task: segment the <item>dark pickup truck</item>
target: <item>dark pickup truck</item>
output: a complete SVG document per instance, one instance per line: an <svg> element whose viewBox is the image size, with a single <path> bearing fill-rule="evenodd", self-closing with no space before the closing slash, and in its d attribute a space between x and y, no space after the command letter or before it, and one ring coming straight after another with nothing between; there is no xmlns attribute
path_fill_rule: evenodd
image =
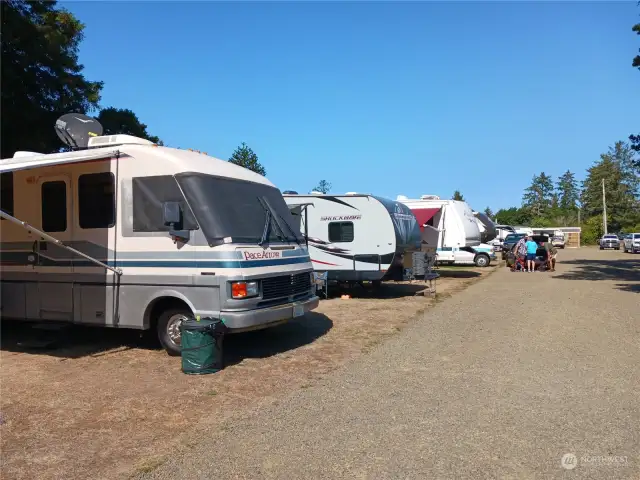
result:
<svg viewBox="0 0 640 480"><path fill-rule="evenodd" d="M508 253L512 250L516 243L525 236L525 234L513 233L506 236L502 246L502 260L507 260Z"/></svg>

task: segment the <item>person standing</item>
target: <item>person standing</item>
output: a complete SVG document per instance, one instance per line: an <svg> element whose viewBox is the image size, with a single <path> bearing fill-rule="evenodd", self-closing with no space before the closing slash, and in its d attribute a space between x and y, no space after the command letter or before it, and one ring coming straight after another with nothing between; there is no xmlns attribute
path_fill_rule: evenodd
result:
<svg viewBox="0 0 640 480"><path fill-rule="evenodd" d="M513 251L515 256L518 257L524 261L525 259L526 261L526 242L529 236L525 235L518 241L514 247Z"/></svg>
<svg viewBox="0 0 640 480"><path fill-rule="evenodd" d="M527 268L529 272L533 272L535 269L535 264L536 254L538 247L537 243L533 239L526 237L528 238L525 244L526 248L526 254Z"/></svg>
<svg viewBox="0 0 640 480"><path fill-rule="evenodd" d="M558 251L556 247L548 240L544 245L547 252L547 257L548 267L551 272L555 272L556 259Z"/></svg>

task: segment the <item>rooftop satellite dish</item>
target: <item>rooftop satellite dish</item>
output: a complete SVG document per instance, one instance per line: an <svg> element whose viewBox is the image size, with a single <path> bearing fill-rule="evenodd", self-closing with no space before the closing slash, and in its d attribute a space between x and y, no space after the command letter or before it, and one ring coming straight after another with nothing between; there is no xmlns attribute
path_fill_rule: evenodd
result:
<svg viewBox="0 0 640 480"><path fill-rule="evenodd" d="M63 143L73 149L84 149L88 147L88 142L90 138L103 135L103 127L96 119L80 113L68 113L60 117L56 122L54 127L57 134Z"/></svg>

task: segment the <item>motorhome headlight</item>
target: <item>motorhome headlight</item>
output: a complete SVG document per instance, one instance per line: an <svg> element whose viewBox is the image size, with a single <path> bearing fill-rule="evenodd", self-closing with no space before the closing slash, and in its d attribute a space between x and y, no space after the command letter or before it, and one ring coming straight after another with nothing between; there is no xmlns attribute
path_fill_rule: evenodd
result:
<svg viewBox="0 0 640 480"><path fill-rule="evenodd" d="M258 296L259 292L258 282L232 282L231 284L232 298L239 299L244 298L248 298Z"/></svg>

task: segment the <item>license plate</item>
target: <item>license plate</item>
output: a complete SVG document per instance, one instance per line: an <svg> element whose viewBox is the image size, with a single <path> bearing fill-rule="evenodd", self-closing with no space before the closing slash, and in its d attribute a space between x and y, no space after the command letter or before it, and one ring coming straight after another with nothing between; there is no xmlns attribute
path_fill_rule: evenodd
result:
<svg viewBox="0 0 640 480"><path fill-rule="evenodd" d="M294 304L293 311L293 316L295 317L299 317L304 315L304 309L303 305L298 304Z"/></svg>

